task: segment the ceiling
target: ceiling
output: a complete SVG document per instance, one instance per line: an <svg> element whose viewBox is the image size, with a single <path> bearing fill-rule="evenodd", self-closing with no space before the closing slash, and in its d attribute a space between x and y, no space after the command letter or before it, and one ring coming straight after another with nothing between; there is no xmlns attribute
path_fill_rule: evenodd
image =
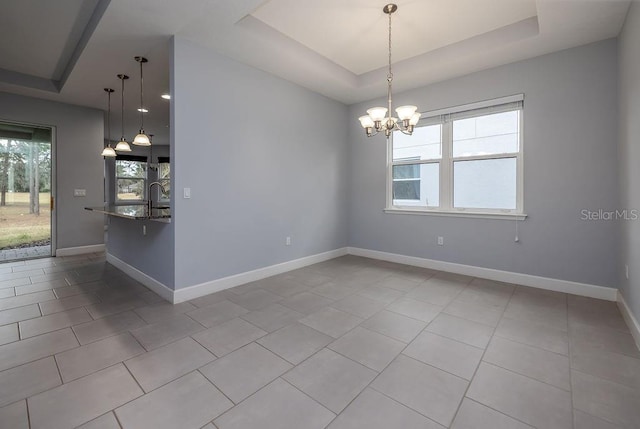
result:
<svg viewBox="0 0 640 429"><path fill-rule="evenodd" d="M388 42L388 16L382 13L382 3L367 1L352 2L354 7L346 8L344 0L327 0L310 4L306 7L299 7L300 0L271 0L258 7L251 15L289 37L357 75L375 70L388 64L386 49ZM431 0L400 2L400 9L392 15L393 55L395 61L405 60L536 16L536 0L456 0ZM483 15L483 19L476 18Z"/></svg>
<svg viewBox="0 0 640 429"><path fill-rule="evenodd" d="M131 76L126 85L126 137L131 138L139 127L139 68L133 57L142 54L150 60L145 66L145 105L150 111L145 117L145 130L155 135L154 144L168 144L169 103L159 96L169 90L170 37L176 35L350 105L386 94L387 33L388 17L382 11L383 4L365 0L164 0L1 0L0 13L0 91L8 92L102 109L106 108L105 86L116 89L113 98L114 121L113 138L119 137L120 83L115 74L125 73ZM398 11L393 14L393 44L394 90L399 91L417 87L484 69L617 36L622 28L630 2L626 0L396 0Z"/></svg>

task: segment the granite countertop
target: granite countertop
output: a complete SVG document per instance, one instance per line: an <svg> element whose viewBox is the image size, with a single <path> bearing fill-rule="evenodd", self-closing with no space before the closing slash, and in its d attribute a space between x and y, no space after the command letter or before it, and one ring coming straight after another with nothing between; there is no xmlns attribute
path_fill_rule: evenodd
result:
<svg viewBox="0 0 640 429"><path fill-rule="evenodd" d="M97 212L112 216L140 220L150 220L162 222L170 222L171 216L171 212L170 207L166 206L154 207L149 215L149 213L146 205L137 204L135 205L108 205L100 207L85 207L85 210Z"/></svg>

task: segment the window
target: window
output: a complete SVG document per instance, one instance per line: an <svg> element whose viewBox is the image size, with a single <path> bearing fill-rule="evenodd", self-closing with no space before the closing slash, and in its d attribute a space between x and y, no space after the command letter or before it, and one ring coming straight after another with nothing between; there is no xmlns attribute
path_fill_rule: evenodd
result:
<svg viewBox="0 0 640 429"><path fill-rule="evenodd" d="M522 214L522 121L523 95L428 113L411 136L395 131L390 141L389 166L388 211L398 211L491 214Z"/></svg>
<svg viewBox="0 0 640 429"><path fill-rule="evenodd" d="M164 191L159 188L159 192L158 201L168 202L170 199L171 184L170 165L170 159L167 157L158 157L158 181L164 186Z"/></svg>
<svg viewBox="0 0 640 429"><path fill-rule="evenodd" d="M116 202L135 201L144 201L145 195L147 172L147 161L146 157L123 155L118 155L115 160L116 174Z"/></svg>

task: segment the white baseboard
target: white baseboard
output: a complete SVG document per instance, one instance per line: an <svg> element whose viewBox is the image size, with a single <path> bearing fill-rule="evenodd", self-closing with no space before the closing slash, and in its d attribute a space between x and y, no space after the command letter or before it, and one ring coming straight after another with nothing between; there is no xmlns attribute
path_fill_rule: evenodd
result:
<svg viewBox="0 0 640 429"><path fill-rule="evenodd" d="M631 310L627 304L625 299L623 295L618 290L617 298L617 302L618 306L625 321L628 326L638 348L640 350L640 324L633 314Z"/></svg>
<svg viewBox="0 0 640 429"><path fill-rule="evenodd" d="M130 265L109 253L107 253L106 258L107 262L124 272L131 277L141 283L149 289L168 301L174 303L174 291L170 288L162 283L151 277L134 267Z"/></svg>
<svg viewBox="0 0 640 429"><path fill-rule="evenodd" d="M347 252L353 255L382 260L431 269L455 273L497 281L527 286L542 289L555 291L611 301L617 301L617 289L588 284L505 271L473 266L415 257L366 249L349 247Z"/></svg>
<svg viewBox="0 0 640 429"><path fill-rule="evenodd" d="M479 267L377 251L359 248L346 247L285 262L179 289L175 291L151 277L108 253L107 261L123 271L168 301L176 304L247 283L308 266L348 254L426 268L537 288L561 292L622 303L624 307L623 314L633 332L635 328L634 338L640 343L640 329L637 321L631 313L616 289L594 285L550 278Z"/></svg>
<svg viewBox="0 0 640 429"><path fill-rule="evenodd" d="M60 248L56 249L56 256L62 257L67 256L71 256L92 253L96 253L105 251L105 244L95 244L97 245L92 245L73 247L64 248Z"/></svg>
<svg viewBox="0 0 640 429"><path fill-rule="evenodd" d="M339 257L347 254L347 248L341 248L326 252L289 261L226 277L176 290L173 295L173 303L176 304L250 282L260 280L272 276Z"/></svg>

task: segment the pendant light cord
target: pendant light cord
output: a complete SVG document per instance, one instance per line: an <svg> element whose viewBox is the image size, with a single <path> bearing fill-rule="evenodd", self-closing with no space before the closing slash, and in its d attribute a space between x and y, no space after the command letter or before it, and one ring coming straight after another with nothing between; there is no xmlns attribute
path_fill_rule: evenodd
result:
<svg viewBox="0 0 640 429"><path fill-rule="evenodd" d="M107 91L108 93L108 101L107 122L108 130L107 134L108 138L108 144L109 146L111 142L110 133L110 124L111 124L110 120L110 116L111 96L111 92L113 91Z"/></svg>
<svg viewBox="0 0 640 429"><path fill-rule="evenodd" d="M122 130L121 141L125 141L124 134L124 86L124 81L125 81L124 77L125 76L121 77L121 128Z"/></svg>
<svg viewBox="0 0 640 429"><path fill-rule="evenodd" d="M141 130L145 129L144 128L143 121L144 115L143 88L143 62L141 58L140 63L140 73L141 79L140 77L141 85L140 95L141 101L140 113L141 117Z"/></svg>

